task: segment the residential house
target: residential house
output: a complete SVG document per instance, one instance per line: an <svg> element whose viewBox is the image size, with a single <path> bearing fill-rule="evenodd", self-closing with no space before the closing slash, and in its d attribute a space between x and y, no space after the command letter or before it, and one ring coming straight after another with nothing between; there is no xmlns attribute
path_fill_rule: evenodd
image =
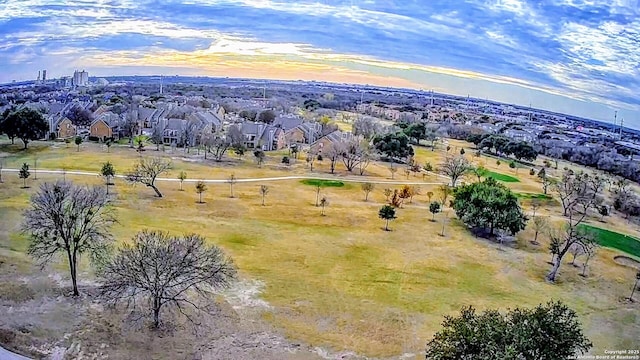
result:
<svg viewBox="0 0 640 360"><path fill-rule="evenodd" d="M117 138L119 135L121 118L117 114L110 112L105 112L95 119L90 126L89 132L89 136L96 138L103 141L109 138Z"/></svg>
<svg viewBox="0 0 640 360"><path fill-rule="evenodd" d="M56 134L58 139L65 139L73 137L77 135L77 129L75 125L71 122L71 120L65 117L63 120L58 123L57 128L57 132Z"/></svg>
<svg viewBox="0 0 640 360"><path fill-rule="evenodd" d="M333 144L349 140L353 138L353 134L349 132L345 132L337 130L321 138L310 145L310 150L316 153L321 154L323 149Z"/></svg>
<svg viewBox="0 0 640 360"><path fill-rule="evenodd" d="M281 128L283 131L287 132L300 125L303 123L303 119L296 115L290 114L285 115L278 115L275 119L272 124L275 127Z"/></svg>
<svg viewBox="0 0 640 360"><path fill-rule="evenodd" d="M261 149L265 151L279 150L286 147L287 143L285 133L281 128L258 122L245 122L241 124L240 130L244 137L244 146L250 149Z"/></svg>
<svg viewBox="0 0 640 360"><path fill-rule="evenodd" d="M318 123L314 122L303 122L303 123L285 132L285 136L287 143L292 144L296 143L305 144L309 144L313 143L321 137L322 131L322 125Z"/></svg>
<svg viewBox="0 0 640 360"><path fill-rule="evenodd" d="M178 145L182 143L182 139L184 130L186 126L187 121L180 119L173 118L166 120L163 129L163 143L169 145ZM160 126L160 124L157 125Z"/></svg>
<svg viewBox="0 0 640 360"><path fill-rule="evenodd" d="M105 140L109 138L112 138L114 134L111 125L105 119L102 118L94 120L90 127L90 136L101 140Z"/></svg>

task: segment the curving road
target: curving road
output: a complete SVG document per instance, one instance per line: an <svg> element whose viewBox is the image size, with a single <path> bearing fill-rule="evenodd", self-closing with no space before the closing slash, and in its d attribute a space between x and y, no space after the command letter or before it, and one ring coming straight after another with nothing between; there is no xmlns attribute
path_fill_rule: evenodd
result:
<svg viewBox="0 0 640 360"><path fill-rule="evenodd" d="M236 183L266 182L292 180L315 179L339 181L345 182L362 183L386 184L395 185L441 185L446 182L427 182L384 180L373 180L354 177L348 177L346 178L336 177L296 175L296 176L271 177L257 178L236 179ZM47 174L57 174L61 175L65 173L69 175L92 176L102 176L98 173L93 172L77 171L50 170L38 169L37 172ZM228 183L227 179L187 179L183 182L195 182L202 181L206 183ZM156 181L179 182L180 180L176 178L157 178ZM2 171L18 173L20 169L3 169ZM116 175L115 178L127 178L123 175ZM433 174L441 177L448 178L438 174Z"/></svg>
<svg viewBox="0 0 640 360"><path fill-rule="evenodd" d="M28 358L21 355L16 354L7 350L0 346L0 360L32 360Z"/></svg>

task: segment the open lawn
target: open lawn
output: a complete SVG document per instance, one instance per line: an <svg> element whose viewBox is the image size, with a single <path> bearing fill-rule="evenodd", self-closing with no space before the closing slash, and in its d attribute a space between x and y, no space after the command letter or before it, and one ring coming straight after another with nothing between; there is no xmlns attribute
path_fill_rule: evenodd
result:
<svg viewBox="0 0 640 360"><path fill-rule="evenodd" d="M383 231L384 223L377 214L385 199L382 185L376 186L366 203L361 189L346 182L343 186L323 186L320 194L330 200L324 217L314 205L316 197L313 180L293 180L270 182L265 206L261 206L260 183L235 183L235 198L229 198L229 184L211 184L200 205L192 184L185 184L185 191L179 191L178 182L161 182L157 185L166 197L158 199L147 187L130 185L118 179L112 189L119 221L112 231L118 242L127 242L136 231L147 228L165 230L175 234L197 232L219 245L233 257L243 278L260 281L264 285L260 297L270 305L261 318L285 332L289 338L315 346L379 357L397 357L404 353L410 358L421 358L425 342L439 329L444 315L457 314L462 306L473 305L479 309L533 306L551 299L563 300L579 313L588 337L595 343L594 354L602 354L605 349L635 348L640 334L639 305L619 302L631 287L632 269L614 263L610 250L602 249L590 263L590 277L579 277L580 269L564 265L556 285L546 283L543 278L549 268L546 238L539 247L529 244L533 232L530 228L520 233L511 247L473 237L448 207L431 222L426 195L418 196L398 210L398 218L390 223L391 232ZM5 167L15 167L36 157L43 168L98 171L103 161L112 161L118 173L123 173L141 155L126 147L112 147L111 152L94 144L82 145L80 152L63 144L36 144L29 152L12 151L4 145ZM202 156L186 155L181 151L164 154L149 150L143 156L156 154L173 158L174 167L167 177L176 177L180 170L186 171L190 179L224 179L232 173L241 178L310 174L302 160L290 166L280 165L277 155L260 168L250 159L221 162L203 162ZM0 260L18 263L32 262L25 254L28 241L18 231L21 214L40 182L54 180L60 176L40 174L29 189L20 189L21 182L15 173L4 173L5 183L0 184ZM442 159L444 151L418 148L415 153L421 162L430 161L435 165ZM376 162L367 172L367 180L389 180L390 173L385 173L386 164ZM511 185L519 192L540 192L538 183L528 178ZM102 184L100 177L67 175L67 179L80 183ZM320 163L313 175L328 177L328 165ZM423 185L422 194L435 190L436 185ZM66 280L64 268L59 266L54 269ZM85 263L83 277L92 277ZM446 236L439 236L444 221ZM398 174L396 180L406 179Z"/></svg>
<svg viewBox="0 0 640 360"><path fill-rule="evenodd" d="M532 199L543 200L549 200L553 199L552 196L538 193L520 193L516 192L515 194L518 198L523 199L527 199L534 200Z"/></svg>
<svg viewBox="0 0 640 360"><path fill-rule="evenodd" d="M307 180L302 180L301 183L307 185L325 187L343 187L345 182L334 180L312 179L305 179Z"/></svg>
<svg viewBox="0 0 640 360"><path fill-rule="evenodd" d="M487 177L490 177L496 180L503 182L521 182L518 178L504 174L491 171L487 171L484 175Z"/></svg>
<svg viewBox="0 0 640 360"><path fill-rule="evenodd" d="M624 234L586 224L581 224L581 227L585 230L594 233L596 241L602 246L620 250L621 251L634 256L640 259L640 239Z"/></svg>

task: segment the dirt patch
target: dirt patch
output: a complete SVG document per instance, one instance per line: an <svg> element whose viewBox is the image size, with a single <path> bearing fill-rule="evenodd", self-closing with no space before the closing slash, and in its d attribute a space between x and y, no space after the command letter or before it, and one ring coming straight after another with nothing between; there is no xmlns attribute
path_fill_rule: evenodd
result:
<svg viewBox="0 0 640 360"><path fill-rule="evenodd" d="M627 256L621 255L619 255L614 257L614 261L619 264L625 266L640 269L640 261L634 259Z"/></svg>

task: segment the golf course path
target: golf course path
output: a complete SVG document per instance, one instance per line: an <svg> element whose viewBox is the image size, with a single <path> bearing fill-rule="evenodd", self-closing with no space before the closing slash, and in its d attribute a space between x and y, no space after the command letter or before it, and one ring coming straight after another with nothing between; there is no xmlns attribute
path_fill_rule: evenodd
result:
<svg viewBox="0 0 640 360"><path fill-rule="evenodd" d="M408 181L386 180L372 180L354 177L329 177L317 176L298 175L294 176L273 177L257 178L239 178L234 181L237 183L267 182L293 180L316 179L332 181L337 181L359 183L390 184L388 185L441 185L445 183L441 182L424 182ZM99 173L93 172L62 170L52 170L38 169L37 173L49 174L91 176L101 176ZM206 183L228 183L228 179L186 179L183 181L188 183L202 181ZM180 180L176 178L159 178L155 180L158 181L179 182ZM4 169L1 171L17 173L19 169ZM126 178L126 175L116 175L115 178Z"/></svg>

